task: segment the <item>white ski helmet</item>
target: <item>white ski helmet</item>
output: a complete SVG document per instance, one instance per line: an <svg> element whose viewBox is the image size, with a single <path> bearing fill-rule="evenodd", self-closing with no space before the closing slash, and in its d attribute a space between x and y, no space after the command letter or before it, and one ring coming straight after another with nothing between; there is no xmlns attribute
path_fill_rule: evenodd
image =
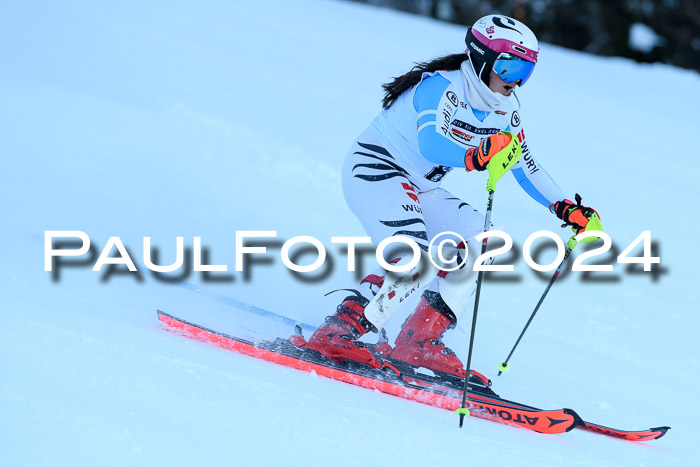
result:
<svg viewBox="0 0 700 467"><path fill-rule="evenodd" d="M467 48L465 52L469 55L471 63L477 76L484 82L488 83L488 77L491 70L495 71L503 80L509 83L520 81L519 85L523 86L531 75L537 62L539 47L537 39L533 32L524 24L512 18L502 15L488 15L478 20L472 27L468 29L465 41Z"/></svg>

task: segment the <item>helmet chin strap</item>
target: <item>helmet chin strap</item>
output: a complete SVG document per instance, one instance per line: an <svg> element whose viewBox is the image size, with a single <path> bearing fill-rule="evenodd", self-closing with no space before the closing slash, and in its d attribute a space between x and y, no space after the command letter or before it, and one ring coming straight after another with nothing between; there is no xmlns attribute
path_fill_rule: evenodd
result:
<svg viewBox="0 0 700 467"><path fill-rule="evenodd" d="M486 69L486 63L484 62L481 67L479 73L476 73L477 77L477 79L488 87L487 77L489 81L490 81L490 77L488 77L483 76L484 73ZM472 67L473 69L473 65L472 63Z"/></svg>

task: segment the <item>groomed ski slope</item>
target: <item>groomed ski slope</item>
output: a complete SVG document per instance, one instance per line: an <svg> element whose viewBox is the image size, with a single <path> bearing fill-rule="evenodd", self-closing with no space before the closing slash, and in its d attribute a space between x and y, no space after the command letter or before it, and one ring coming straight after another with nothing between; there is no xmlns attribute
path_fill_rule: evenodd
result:
<svg viewBox="0 0 700 467"><path fill-rule="evenodd" d="M273 336L291 332L287 326L236 307L223 297L232 297L313 325L321 322L343 295L324 293L354 284L352 273L344 272L345 256L329 237L365 235L341 197L339 169L348 146L379 110L382 83L407 71L413 62L460 51L465 28L377 8L338 1L261 2L119 2L4 3L0 8L0 131L2 222L0 245L0 416L2 465L448 465L691 465L697 462L698 331L696 246L698 73L660 65L641 65L624 59L596 57L543 44L536 73L520 94L529 148L571 198L576 191L599 212L619 252L645 229L651 231L665 270L655 282L649 274L628 274L622 265L585 283L578 272L560 278L511 361L512 371L497 378L496 372L546 285L517 254L506 259L515 262L515 281L488 282L483 286L473 366L495 380L495 390L505 397L544 408L571 407L587 420L624 429L672 426L666 437L643 446L578 431L551 437L471 418L460 431L455 414L236 355L165 332L156 320L156 308L247 336ZM267 262L250 265L248 278L235 270L235 231L276 229L278 240L309 234L325 242L336 265L323 280L300 281L283 268L278 247L268 249ZM81 230L89 235L98 255L111 236L121 237L141 274L91 272L96 256L53 276L43 270L45 230ZM199 272L183 277L195 286L179 287L154 278L143 266L142 240L148 235L160 252L160 265L175 261L175 238L180 235L191 250L196 235L209 250L209 264L227 264L229 272L207 282ZM492 221L511 235L520 248L529 234L544 228L569 238L556 219L530 200L509 175L498 184ZM444 186L482 211L486 204L485 176L454 171ZM470 323L468 315L445 340L459 355L466 356ZM393 338L406 314L387 327Z"/></svg>

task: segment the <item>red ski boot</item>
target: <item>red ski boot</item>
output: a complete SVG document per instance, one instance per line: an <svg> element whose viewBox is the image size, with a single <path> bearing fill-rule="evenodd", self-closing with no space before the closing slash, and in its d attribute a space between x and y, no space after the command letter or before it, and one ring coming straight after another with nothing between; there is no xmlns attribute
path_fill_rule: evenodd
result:
<svg viewBox="0 0 700 467"><path fill-rule="evenodd" d="M337 309L335 314L326 318L326 322L316 330L309 340L305 347L313 349L330 359L343 362L347 360L364 363L376 368L382 368L382 365L371 351L364 346L358 339L369 331L377 329L365 318L364 313L365 306L360 303L361 297L347 297Z"/></svg>
<svg viewBox="0 0 700 467"><path fill-rule="evenodd" d="M442 343L441 338L446 330L454 328L456 324L456 318L437 292L425 291L416 309L403 324L400 332L396 339L394 349L386 356L390 358L403 361L415 366L422 367L454 375L465 378L465 370L462 363L452 350L448 348Z"/></svg>

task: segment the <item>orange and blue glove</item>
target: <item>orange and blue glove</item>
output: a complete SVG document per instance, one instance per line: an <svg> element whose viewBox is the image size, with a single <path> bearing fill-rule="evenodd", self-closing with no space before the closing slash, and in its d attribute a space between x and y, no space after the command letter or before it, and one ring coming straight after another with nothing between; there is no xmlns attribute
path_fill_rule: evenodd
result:
<svg viewBox="0 0 700 467"><path fill-rule="evenodd" d="M582 199L580 195L576 193L575 197L576 203L566 199L549 205L549 210L565 223L562 227L569 225L572 226L576 233L579 234L585 230L592 216L599 214L593 208L581 205Z"/></svg>
<svg viewBox="0 0 700 467"><path fill-rule="evenodd" d="M492 157L512 144L512 137L506 133L497 133L482 139L478 147L468 149L465 155L465 163L467 172L475 170L480 171L484 171Z"/></svg>

